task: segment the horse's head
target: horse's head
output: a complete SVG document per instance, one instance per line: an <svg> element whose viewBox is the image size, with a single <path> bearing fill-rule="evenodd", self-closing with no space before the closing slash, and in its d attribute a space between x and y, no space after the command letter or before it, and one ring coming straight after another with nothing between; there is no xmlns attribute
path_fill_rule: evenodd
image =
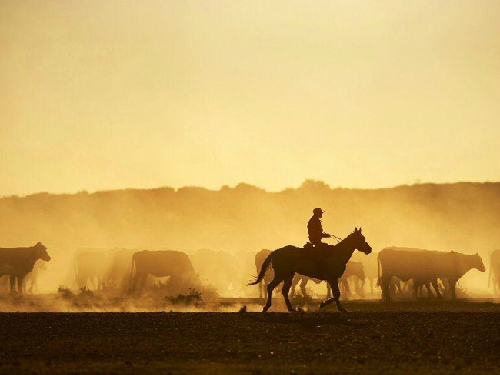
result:
<svg viewBox="0 0 500 375"><path fill-rule="evenodd" d="M357 227L346 239L352 240L352 246L356 249L366 254L370 254L372 251L372 247L367 243L362 231L361 227L358 229Z"/></svg>

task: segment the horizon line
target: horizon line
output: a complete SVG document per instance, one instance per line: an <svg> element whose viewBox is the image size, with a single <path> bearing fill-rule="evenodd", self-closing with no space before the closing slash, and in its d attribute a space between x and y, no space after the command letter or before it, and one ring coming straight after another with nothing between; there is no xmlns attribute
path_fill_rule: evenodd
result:
<svg viewBox="0 0 500 375"><path fill-rule="evenodd" d="M107 188L89 191L85 188L78 191L68 192L41 191L30 193L23 195L18 194L0 195L0 199L11 198L25 198L40 195L73 195L86 194L91 195L96 194L131 190L140 191L167 189L171 189L177 192L183 189L200 189L215 192L219 192L228 189L236 189L244 186L254 188L257 190L261 190L267 193L281 193L288 190L298 190L307 187L308 183L312 185L315 184L331 190L381 190L394 189L404 187L431 185L446 185L469 184L498 184L500 181L466 181L444 182L427 182L417 181L413 183L409 183L389 186L364 188L362 187L347 187L339 186L333 187L327 183L321 180L311 179L306 179L297 187L286 187L280 190L267 190L259 186L244 182L240 182L233 186L225 184L217 188L209 188L198 185L186 185L179 187L168 186L166 185L154 187L139 187Z"/></svg>

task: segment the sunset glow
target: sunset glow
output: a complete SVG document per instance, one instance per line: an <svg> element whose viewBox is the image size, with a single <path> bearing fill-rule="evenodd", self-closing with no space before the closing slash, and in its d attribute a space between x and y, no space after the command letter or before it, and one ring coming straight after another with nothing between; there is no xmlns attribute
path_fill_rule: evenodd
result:
<svg viewBox="0 0 500 375"><path fill-rule="evenodd" d="M500 180L500 30L498 1L466 2L368 1L302 2L292 1L258 2L86 1L70 2L0 2L0 168L3 178L0 195L27 194L42 191L58 193L135 187L180 186L195 185L215 189L244 181L272 191L299 186L307 178L320 179L333 186L356 187L383 187L417 182L494 181Z"/></svg>

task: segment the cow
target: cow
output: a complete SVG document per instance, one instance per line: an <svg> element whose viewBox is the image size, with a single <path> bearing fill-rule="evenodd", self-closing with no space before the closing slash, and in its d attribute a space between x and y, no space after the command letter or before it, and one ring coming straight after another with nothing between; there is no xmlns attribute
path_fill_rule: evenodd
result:
<svg viewBox="0 0 500 375"><path fill-rule="evenodd" d="M430 283L438 290L437 281L439 277L442 281L445 277L449 282L452 300L456 298L455 290L457 281L466 273L473 268L477 269L481 272L485 272L485 267L480 256L477 253L473 255L468 255L452 251L448 252L431 251L427 250L408 248L401 248L394 247L383 249L378 255L378 264L379 284L382 289L382 298L387 301L391 300L389 289L390 280L395 276L405 282L412 279L415 285Z"/></svg>
<svg viewBox="0 0 500 375"><path fill-rule="evenodd" d="M382 289L382 298L385 300L391 300L391 296L397 293L401 295L411 294L415 300L419 295L423 297L423 287L426 286L428 297L432 297L433 296L430 284L434 281L421 276L417 277L412 277L403 281L399 276L393 275L384 279L384 285L380 284L381 281L380 276L380 262L377 256L377 264L378 282ZM411 248L399 248L394 247L385 249L384 255L391 249L398 251L410 251L417 252L428 251L424 250ZM436 282L437 278L435 278Z"/></svg>
<svg viewBox="0 0 500 375"><path fill-rule="evenodd" d="M417 299L419 297L423 297L423 288L425 285L427 292L427 297L430 298L436 297L441 299L448 295L450 291L450 286L448 282L447 278L443 277L444 278L436 278L433 280L428 280L424 283L420 281L416 283L411 283L412 290L412 294L413 298ZM434 289L435 295L432 290L432 289Z"/></svg>
<svg viewBox="0 0 500 375"><path fill-rule="evenodd" d="M439 282L440 281L436 278L435 280L423 282L422 280L412 283L412 295L415 300L419 297L423 297L423 289L425 285L425 287L427 291L427 297L430 298L434 297L434 295L432 291L431 285L435 281L437 286ZM436 295L438 298L442 298L442 294L440 293L439 286L438 288L434 290L436 291Z"/></svg>
<svg viewBox="0 0 500 375"><path fill-rule="evenodd" d="M75 278L78 288L87 288L95 290L103 289L108 267L108 254L106 250L98 249L79 249L75 257Z"/></svg>
<svg viewBox="0 0 500 375"><path fill-rule="evenodd" d="M411 294L413 290L414 284L414 280L412 279L406 282L402 281L399 277L393 276L390 281L388 289L390 294L393 295L398 294L403 296L407 296ZM422 285L420 285L419 288L420 292L422 289Z"/></svg>
<svg viewBox="0 0 500 375"><path fill-rule="evenodd" d="M259 298L267 298L267 286L274 277L274 272L271 265L267 270L261 282L258 283L259 291ZM271 250L265 249L260 250L255 256L255 264L257 272L259 272L265 260L271 252Z"/></svg>
<svg viewBox="0 0 500 375"><path fill-rule="evenodd" d="M169 276L169 286L185 289L190 283L197 282L197 276L194 268L187 254L179 251L164 250L162 251L156 251L142 250L134 253L132 257L132 277L133 275L132 288L133 291L138 291L144 288L148 275L159 277L164 277Z"/></svg>
<svg viewBox="0 0 500 375"><path fill-rule="evenodd" d="M500 288L500 249L498 249L493 251L490 255L490 267L488 281L488 287L493 286L493 293L496 297L497 293L497 288Z"/></svg>
<svg viewBox="0 0 500 375"><path fill-rule="evenodd" d="M388 290L390 295L399 295L405 297L412 296L415 300L419 297L423 297L423 288L426 287L428 299L434 297L431 287L432 280L424 282L421 280L417 280L411 279L406 282L402 281L399 277L393 276L389 283ZM435 280L438 282L438 279Z"/></svg>
<svg viewBox="0 0 500 375"><path fill-rule="evenodd" d="M0 248L0 276L9 275L10 277L10 288L13 293L15 290L15 279L17 276L18 293L22 295L23 287L23 281L26 275L32 271L37 260L41 259L48 262L52 259L48 254L47 249L40 241L37 244L31 247L9 248Z"/></svg>

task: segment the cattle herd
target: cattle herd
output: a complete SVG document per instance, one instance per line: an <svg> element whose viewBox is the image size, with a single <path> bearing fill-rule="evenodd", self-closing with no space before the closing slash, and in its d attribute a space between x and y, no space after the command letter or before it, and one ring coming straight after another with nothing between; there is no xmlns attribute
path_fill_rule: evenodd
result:
<svg viewBox="0 0 500 375"><path fill-rule="evenodd" d="M155 282L171 286L176 291L203 284L210 284L225 296L253 296L266 297L266 285L273 277L273 271L270 267L258 288L247 287L246 282L261 269L262 264L271 251L265 249L253 254L248 254L244 260L226 252L203 249L188 255L180 251L164 250L158 251L123 249L78 249L73 256L73 285L79 289L86 288L90 290L115 290L122 294L132 294L140 295ZM369 255L362 261L349 261L339 284L343 298L381 298L387 302L404 295L415 298L423 296L425 290L428 297L455 298L457 294L457 281L472 269L485 272L484 262L478 254L470 255L452 251L433 251L411 248L390 247ZM18 293L36 291L38 273L46 267L45 263L51 260L46 247L40 242L31 247L15 248L0 248L0 276L4 284L4 290ZM488 286L495 296L500 292L500 249L490 253L489 263ZM310 281L314 287L321 281L296 274L290 292L292 297L299 295L303 298L310 298L312 289L306 287ZM324 293L332 295L326 283Z"/></svg>

